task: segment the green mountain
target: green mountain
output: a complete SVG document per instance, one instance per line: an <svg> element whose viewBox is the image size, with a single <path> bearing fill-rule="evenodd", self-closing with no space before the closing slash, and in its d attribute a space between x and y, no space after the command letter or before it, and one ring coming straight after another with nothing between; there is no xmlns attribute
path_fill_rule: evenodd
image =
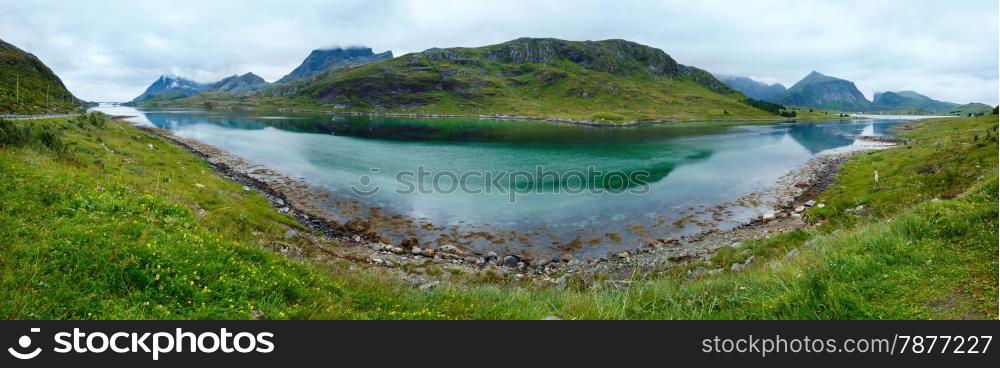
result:
<svg viewBox="0 0 1000 368"><path fill-rule="evenodd" d="M935 100L928 97L912 91L901 91L897 92L883 92L874 94L873 108L877 110L888 111L894 111L914 113L936 113L945 111L960 106L957 104Z"/></svg>
<svg viewBox="0 0 1000 368"><path fill-rule="evenodd" d="M474 48L432 49L329 74L302 86L290 95L290 99L311 101L349 111L380 111L405 113L488 114L524 115L613 121L722 118L775 116L744 103L745 97L703 70L679 64L662 50L623 40L585 41L523 38L496 45Z"/></svg>
<svg viewBox="0 0 1000 368"><path fill-rule="evenodd" d="M35 114L73 112L79 110L83 102L69 92L59 77L41 61L35 56L20 49L15 46L0 40L0 114Z"/></svg>
<svg viewBox="0 0 1000 368"><path fill-rule="evenodd" d="M844 111L871 111L872 105L857 88L853 82L829 76L814 71L794 85L782 96L778 99L779 103L796 106Z"/></svg>

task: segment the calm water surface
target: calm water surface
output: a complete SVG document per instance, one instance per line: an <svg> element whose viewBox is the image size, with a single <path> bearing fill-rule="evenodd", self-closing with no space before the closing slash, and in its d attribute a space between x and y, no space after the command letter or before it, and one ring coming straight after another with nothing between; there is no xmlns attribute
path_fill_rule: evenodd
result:
<svg viewBox="0 0 1000 368"><path fill-rule="evenodd" d="M390 239L416 235L423 243L458 244L474 250L553 255L569 251L580 257L602 256L608 252L634 248L651 238L689 234L711 227L729 228L771 209L766 197L756 201L737 201L753 192L774 185L778 179L816 155L854 145L853 135L890 135L892 127L906 120L833 120L829 122L731 125L649 126L622 128L587 127L531 122L450 119L446 120L332 117L327 115L201 111L156 111L104 106L97 108L111 114L136 116L133 121L153 125L210 144L330 192L333 199L321 205L343 220L371 216L370 208L380 208L379 233ZM513 182L506 179L488 186L487 174L520 172ZM437 192L401 194L422 184L429 190L435 181L439 187ZM465 174L464 193L452 180ZM367 210L342 206L344 200L357 203ZM400 218L414 221L413 226L399 226ZM516 185L521 192L512 198L510 185ZM421 170L429 174L421 181L414 175ZM413 172L401 182L396 174Z"/></svg>

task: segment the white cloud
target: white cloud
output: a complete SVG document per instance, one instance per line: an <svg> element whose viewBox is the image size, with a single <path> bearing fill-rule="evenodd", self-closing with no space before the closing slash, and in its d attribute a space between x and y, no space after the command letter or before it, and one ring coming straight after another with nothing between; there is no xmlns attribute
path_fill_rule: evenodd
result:
<svg viewBox="0 0 1000 368"><path fill-rule="evenodd" d="M130 100L161 74L173 73L205 81L251 71L274 81L293 69L312 49L340 45L367 45L379 51L391 50L397 55L433 47L482 46L521 37L554 37L574 40L623 38L661 48L680 62L724 74L745 75L790 85L813 69L854 81L870 99L875 91L912 89L936 98L962 103L976 101L997 105L998 95L998 2L989 0L942 3L895 0L801 1L790 0L736 1L562 1L544 0L468 1L259 1L141 1L111 0L96 2L29 0L0 4L0 38L33 51L55 70L79 97L94 100Z"/></svg>

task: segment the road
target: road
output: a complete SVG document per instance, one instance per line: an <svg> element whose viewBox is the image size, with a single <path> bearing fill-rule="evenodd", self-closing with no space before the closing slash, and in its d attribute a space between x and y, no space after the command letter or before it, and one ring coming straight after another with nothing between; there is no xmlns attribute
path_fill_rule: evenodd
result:
<svg viewBox="0 0 1000 368"><path fill-rule="evenodd" d="M55 114L33 115L22 115L4 114L0 114L0 119L11 120L33 120L42 119L57 118L74 116L79 114Z"/></svg>

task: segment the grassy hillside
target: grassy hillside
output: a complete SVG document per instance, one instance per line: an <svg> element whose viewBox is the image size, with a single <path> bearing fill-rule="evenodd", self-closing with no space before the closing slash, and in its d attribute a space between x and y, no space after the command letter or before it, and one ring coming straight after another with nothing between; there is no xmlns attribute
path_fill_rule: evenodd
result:
<svg viewBox="0 0 1000 368"><path fill-rule="evenodd" d="M919 122L907 135L915 140L908 147L860 155L843 168L832 190L819 200L830 205L807 213L824 225L748 243L745 249L727 249L711 260L638 279L625 289L604 286L596 280L570 278L566 288L541 287L513 279L456 275L433 290L422 291L368 265L320 258L315 246L303 238L284 239L287 229L304 230L292 219L275 211L265 198L215 174L202 160L165 140L120 123L95 116L27 122L0 122L0 259L0 318L52 319L69 318L333 318L536 319L551 315L569 318L789 318L818 319L881 318L997 318L998 186L996 116ZM751 254L758 260L746 270L687 280L687 269L727 267ZM873 170L881 172L880 185L873 184Z"/></svg>
<svg viewBox="0 0 1000 368"><path fill-rule="evenodd" d="M951 109L947 109L940 112L945 114L957 116L967 116L971 114L972 116L981 115L987 115L993 112L994 107L985 104L979 103L968 103L970 104L961 105L957 107Z"/></svg>
<svg viewBox="0 0 1000 368"><path fill-rule="evenodd" d="M0 114L37 114L70 112L78 110L82 102L72 95L58 77L43 63L36 57L10 44L0 40Z"/></svg>

